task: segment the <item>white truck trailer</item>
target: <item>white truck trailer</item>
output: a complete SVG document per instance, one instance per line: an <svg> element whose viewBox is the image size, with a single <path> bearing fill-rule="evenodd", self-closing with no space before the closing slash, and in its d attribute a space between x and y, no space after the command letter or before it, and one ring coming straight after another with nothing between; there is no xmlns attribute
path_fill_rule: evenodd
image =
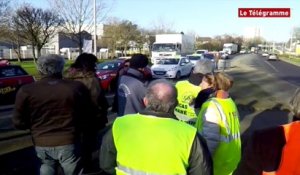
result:
<svg viewBox="0 0 300 175"><path fill-rule="evenodd" d="M238 51L238 45L233 43L224 43L223 48L223 52L224 52L230 55L233 54L237 53Z"/></svg>
<svg viewBox="0 0 300 175"><path fill-rule="evenodd" d="M155 38L155 41L152 46L151 57L151 62L155 64L157 59L170 58L178 56L184 56L188 54L194 53L195 37L187 35L181 34L157 34Z"/></svg>

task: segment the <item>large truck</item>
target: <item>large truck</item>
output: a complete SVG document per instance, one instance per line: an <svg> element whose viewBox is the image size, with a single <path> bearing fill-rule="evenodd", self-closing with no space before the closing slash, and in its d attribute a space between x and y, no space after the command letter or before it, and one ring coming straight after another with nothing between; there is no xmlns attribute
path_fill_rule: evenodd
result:
<svg viewBox="0 0 300 175"><path fill-rule="evenodd" d="M224 52L230 55L233 54L237 53L238 51L238 45L233 43L224 43L223 48L223 52Z"/></svg>
<svg viewBox="0 0 300 175"><path fill-rule="evenodd" d="M181 34L157 34L155 37L155 41L152 46L151 55L151 62L155 64L157 59L170 58L178 56L184 56L188 54L194 53L195 37L187 35Z"/></svg>

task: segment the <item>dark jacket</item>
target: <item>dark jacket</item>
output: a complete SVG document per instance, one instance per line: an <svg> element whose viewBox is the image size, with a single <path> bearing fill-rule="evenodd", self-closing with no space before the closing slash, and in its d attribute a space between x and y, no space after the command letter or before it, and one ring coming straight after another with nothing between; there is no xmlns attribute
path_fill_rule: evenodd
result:
<svg viewBox="0 0 300 175"><path fill-rule="evenodd" d="M261 175L263 171L268 171L268 172L277 170L281 160L281 156L282 150L285 144L286 144L284 130L282 126L281 126L260 130L255 131L246 144L243 151L241 160L237 168L234 173L236 175Z"/></svg>
<svg viewBox="0 0 300 175"><path fill-rule="evenodd" d="M203 103L207 101L210 97L212 97L215 91L213 88L206 88L208 89L204 89L199 92L195 100L194 108L197 109L199 108L200 109Z"/></svg>
<svg viewBox="0 0 300 175"><path fill-rule="evenodd" d="M100 129L103 128L108 121L107 118L107 111L109 107L108 101L107 100L105 96L105 93L101 88L99 79L96 77L94 72L85 72L79 69L76 69L72 68L66 73L65 78L76 81L79 81L83 83L90 91L93 102L98 108L98 113L97 117L98 121L98 126L96 126Z"/></svg>
<svg viewBox="0 0 300 175"><path fill-rule="evenodd" d="M30 129L33 137L33 143L37 146L58 146L72 144L78 141L81 132L89 130L90 126L94 121L95 115L95 108L93 108L89 90L81 83L76 81L64 80L60 78L44 78L39 81L21 87L17 94L15 105L15 110L13 116L13 122L16 128L21 129Z"/></svg>
<svg viewBox="0 0 300 175"><path fill-rule="evenodd" d="M146 90L143 73L135 69L129 68L126 74L122 75L120 78L118 86L118 116L122 116L126 114L132 114L137 113L141 111L145 108L143 101L144 96L145 98Z"/></svg>
<svg viewBox="0 0 300 175"><path fill-rule="evenodd" d="M207 147L205 140L198 134L197 134L194 139L191 150L189 158L189 163L190 167L188 168L187 172L189 175L213 175L213 173L212 160ZM110 129L104 136L101 148L100 155L100 167L107 173L111 174L115 174L115 168L117 165L116 157L117 155L117 151L114 142L112 130ZM160 113L148 111L142 111L141 114L146 115L150 115L160 117L171 118L175 118L173 119L177 120L175 116L165 113ZM144 139L147 139L146 135ZM206 173L202 174L202 172Z"/></svg>

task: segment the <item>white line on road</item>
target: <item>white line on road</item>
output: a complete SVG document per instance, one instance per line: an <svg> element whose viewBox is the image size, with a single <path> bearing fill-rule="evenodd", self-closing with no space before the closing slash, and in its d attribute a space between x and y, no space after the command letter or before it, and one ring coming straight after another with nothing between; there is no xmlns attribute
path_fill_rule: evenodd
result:
<svg viewBox="0 0 300 175"><path fill-rule="evenodd" d="M264 62L267 63L271 68L277 72L279 72L274 66L267 61Z"/></svg>

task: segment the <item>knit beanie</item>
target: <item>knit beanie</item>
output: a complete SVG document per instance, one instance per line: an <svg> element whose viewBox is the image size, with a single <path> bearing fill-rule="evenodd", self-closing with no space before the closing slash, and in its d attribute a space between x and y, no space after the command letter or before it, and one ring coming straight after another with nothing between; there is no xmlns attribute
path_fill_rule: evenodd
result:
<svg viewBox="0 0 300 175"><path fill-rule="evenodd" d="M192 84L196 86L199 86L202 81L202 79L204 75L205 74L197 73L191 73L188 79L188 81Z"/></svg>
<svg viewBox="0 0 300 175"><path fill-rule="evenodd" d="M139 68L145 68L148 64L148 59L146 55L140 54L135 54L131 57L130 62L130 68L138 69Z"/></svg>

